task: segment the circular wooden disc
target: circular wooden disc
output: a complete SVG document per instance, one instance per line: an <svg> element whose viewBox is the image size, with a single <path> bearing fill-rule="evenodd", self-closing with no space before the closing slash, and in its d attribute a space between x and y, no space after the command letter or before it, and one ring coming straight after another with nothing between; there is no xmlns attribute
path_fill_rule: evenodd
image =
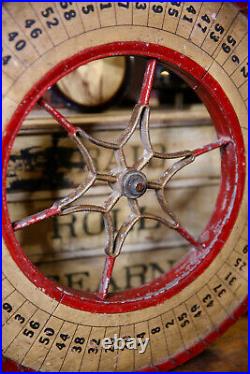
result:
<svg viewBox="0 0 250 374"><path fill-rule="evenodd" d="M245 189L238 216L231 232L219 253L201 274L177 293L155 305L147 306L124 312L111 313L81 310L64 302L67 296L61 289L57 290L61 297L48 295L22 272L3 242L3 355L19 364L37 371L120 371L156 367L168 369L186 360L204 348L207 343L224 331L242 311L247 293L247 209ZM185 3L53 3L5 3L3 10L3 112L5 127L29 90L58 63L85 49L117 42L137 41L173 49L194 61L206 72L201 81L209 85L209 77L216 81L233 107L238 119L247 150L247 19L231 3L193 3L192 7ZM115 336L138 336L149 337L150 342L144 354L140 354L138 350L104 351L98 345L98 340Z"/></svg>

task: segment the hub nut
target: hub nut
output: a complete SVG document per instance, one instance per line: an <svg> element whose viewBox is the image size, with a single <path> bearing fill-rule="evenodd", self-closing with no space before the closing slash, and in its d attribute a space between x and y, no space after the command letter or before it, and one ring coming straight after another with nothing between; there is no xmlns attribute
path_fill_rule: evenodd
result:
<svg viewBox="0 0 250 374"><path fill-rule="evenodd" d="M141 172L132 170L132 171L127 172L123 177L122 182L122 190L124 195L129 198L135 199L143 195L147 189L147 180L145 175Z"/></svg>

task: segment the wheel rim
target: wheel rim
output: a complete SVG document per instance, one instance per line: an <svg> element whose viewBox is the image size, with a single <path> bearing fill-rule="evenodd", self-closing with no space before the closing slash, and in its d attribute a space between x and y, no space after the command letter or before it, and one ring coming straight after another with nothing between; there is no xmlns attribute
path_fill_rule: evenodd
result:
<svg viewBox="0 0 250 374"><path fill-rule="evenodd" d="M242 198L245 175L245 169L244 148L238 120L233 108L219 84L202 68L190 59L172 50L152 44L127 42L128 43L114 43L86 50L59 64L34 86L24 99L22 103L13 116L7 128L3 141L3 235L8 248L11 255L24 274L39 288L43 288L45 293L61 302L74 308L96 312L104 312L109 313L124 312L143 308L155 305L176 294L200 275L219 253L223 242L227 239L236 219ZM228 145L228 150L222 152L222 182L216 206L216 210L203 234L209 238L203 241L207 247L196 256L191 253L174 269L156 281L137 289L122 292L112 296L104 303L94 295L86 294L62 288L42 275L27 258L14 235L8 213L6 197L6 179L7 167L12 145L24 118L36 102L52 84L79 66L99 58L108 57L114 55L141 55L162 60L188 82L193 88L199 86L196 90L208 109L216 127L218 136L230 136L234 143ZM220 227L214 240L213 236L214 229L220 221ZM65 64L69 68L65 71Z"/></svg>

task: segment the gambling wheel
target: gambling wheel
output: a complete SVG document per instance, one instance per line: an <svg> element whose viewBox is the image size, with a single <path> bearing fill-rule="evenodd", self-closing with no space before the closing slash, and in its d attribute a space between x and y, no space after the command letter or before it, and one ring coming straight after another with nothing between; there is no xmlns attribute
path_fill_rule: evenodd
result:
<svg viewBox="0 0 250 374"><path fill-rule="evenodd" d="M240 316L246 310L247 280L247 218L245 160L247 133L247 20L238 7L229 3L105 3L23 3L21 8L17 3L5 3L3 11L3 97L4 119L3 152L3 356L18 364L35 371L85 371L168 370L187 360L202 350ZM11 222L6 201L6 177L12 145L25 117L37 103L52 115L79 149L88 171L87 178L70 194L56 201L51 207L15 222ZM82 65L110 56L145 56L148 60L139 98L126 128L113 142L96 138L74 125L43 98L45 91L60 79ZM14 232L56 215L86 212L93 211L101 213L105 224L107 239L103 249L104 268L97 292L80 292L63 287L45 277L24 254ZM217 140L198 148L167 153L157 152L150 140L150 108L149 101L156 65L158 61L184 79L202 99L210 114L216 130ZM111 276L127 235L140 219L160 221L169 230L174 230L191 244L191 249L172 270L153 281L138 288L112 294L108 293ZM172 177L204 154L220 148L221 164L221 182L215 208L204 231L197 238L190 234L169 207L167 187ZM117 166L106 174L98 172L83 141L115 152ZM129 349L115 350L112 346L105 350L99 345L102 338L112 338L116 333L118 337L150 339L144 354ZM78 199L98 180L108 183L111 193L102 205L80 204ZM123 150L137 128L139 130L144 151L134 164L128 168ZM127 200L131 211L126 220L115 233L110 211L121 197ZM152 158L173 160L172 166L166 168L155 180L149 180L143 169ZM159 206L157 215L140 210L140 198L150 190L154 190Z"/></svg>

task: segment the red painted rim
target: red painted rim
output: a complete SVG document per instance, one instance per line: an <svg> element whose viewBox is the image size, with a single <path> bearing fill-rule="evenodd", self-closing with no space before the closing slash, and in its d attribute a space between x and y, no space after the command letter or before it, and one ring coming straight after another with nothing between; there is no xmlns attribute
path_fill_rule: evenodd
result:
<svg viewBox="0 0 250 374"><path fill-rule="evenodd" d="M3 234L5 242L12 257L23 273L38 287L51 297L70 307L97 313L111 313L126 312L144 308L161 303L179 292L201 274L215 258L221 249L223 244L227 239L236 220L244 190L245 170L244 144L238 119L232 105L220 85L204 69L191 59L171 49L157 45L140 42L128 42L122 43L118 42L87 49L61 62L46 74L28 93L12 117L6 129L3 140ZM24 253L13 232L8 212L6 194L6 183L7 167L13 142L24 118L44 92L58 80L82 64L101 58L108 57L114 55L141 55L156 58L164 62L174 71L183 77L192 87L196 87L196 91L203 101L209 111L215 125L218 136L230 136L233 141L221 154L222 163L221 186L216 205L215 211L203 235L206 240L207 249L195 254L191 252L173 270L149 284L136 289L121 292L112 296L104 302L92 294L65 288L46 278L31 262ZM221 231L214 238L214 230L220 223ZM173 280L178 281L173 285ZM67 72L64 67L68 66Z"/></svg>

